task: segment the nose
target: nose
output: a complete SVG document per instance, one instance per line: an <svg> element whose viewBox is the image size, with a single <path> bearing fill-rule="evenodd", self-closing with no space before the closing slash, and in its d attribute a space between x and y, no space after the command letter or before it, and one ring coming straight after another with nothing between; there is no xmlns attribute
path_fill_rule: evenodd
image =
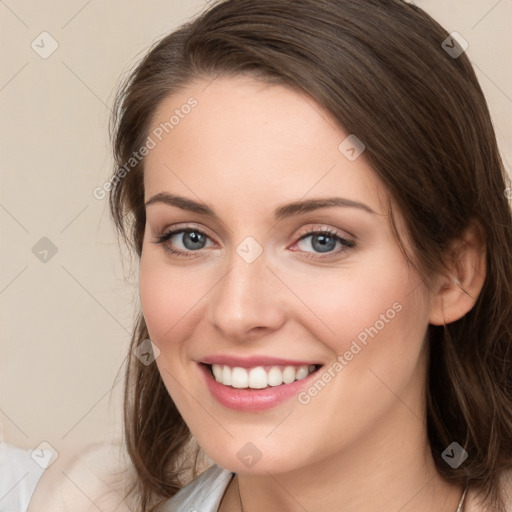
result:
<svg viewBox="0 0 512 512"><path fill-rule="evenodd" d="M247 263L234 252L229 270L212 291L209 304L209 319L211 323L224 339L230 339L237 342L251 340L257 337L268 334L279 329L286 320L285 301L282 288L282 284L272 271L268 268L266 260L262 254L255 262Z"/></svg>

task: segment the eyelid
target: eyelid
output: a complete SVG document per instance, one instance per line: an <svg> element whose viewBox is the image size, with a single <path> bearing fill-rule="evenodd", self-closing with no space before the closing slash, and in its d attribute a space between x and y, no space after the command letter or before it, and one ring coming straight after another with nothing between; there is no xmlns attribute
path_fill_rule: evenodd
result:
<svg viewBox="0 0 512 512"><path fill-rule="evenodd" d="M351 235L347 237L339 230L323 224L318 224L302 229L294 236L294 240L291 246L295 245L305 238L321 234L328 234L342 243L343 249L334 252L320 253L305 251L296 251L303 253L308 254L307 258L312 258L318 260L337 257L347 250L356 247L356 238ZM199 256L204 249L183 251L179 249L170 248L167 243L172 236L192 231L197 231L204 235L211 241L215 243L214 238L207 233L207 229L194 223L184 223L174 225L159 232L154 243L163 245L165 250L180 257L193 257L195 253Z"/></svg>
<svg viewBox="0 0 512 512"><path fill-rule="evenodd" d="M340 243L342 247L338 250L324 253L312 251L301 251L297 249L293 249L294 252L300 253L302 258L311 259L317 261L324 261L335 260L345 256L343 255L351 249L355 249L357 245L355 241L354 237L345 237L339 230L329 227L323 226L321 227L311 227L306 229L300 234L296 235L296 239L289 248L298 245L303 240L316 235L324 235L326 234Z"/></svg>
<svg viewBox="0 0 512 512"><path fill-rule="evenodd" d="M349 241L355 241L356 237L347 232L347 234L351 240L348 240L346 236L338 229L327 226L324 224L314 224L313 227L302 228L295 234L296 239L294 243L305 236L311 236L317 232L328 233L338 236ZM212 240L214 239L203 226L193 223L181 223L174 225L169 229L165 228L159 231L158 237L160 238L172 232L182 231L196 230L208 236Z"/></svg>
<svg viewBox="0 0 512 512"><path fill-rule="evenodd" d="M313 224L312 227L305 228L301 228L296 236L300 238L303 236L311 235L317 232L327 232L331 234L339 237L348 241L356 241L356 237L347 232L342 232L341 230L329 226L324 224Z"/></svg>
<svg viewBox="0 0 512 512"><path fill-rule="evenodd" d="M214 241L215 237L211 235L209 230L205 227L201 225L193 223L178 223L164 228L160 230L154 230L157 231L157 237L160 238L165 236L170 233L184 231L197 231L202 233L207 236L210 240Z"/></svg>

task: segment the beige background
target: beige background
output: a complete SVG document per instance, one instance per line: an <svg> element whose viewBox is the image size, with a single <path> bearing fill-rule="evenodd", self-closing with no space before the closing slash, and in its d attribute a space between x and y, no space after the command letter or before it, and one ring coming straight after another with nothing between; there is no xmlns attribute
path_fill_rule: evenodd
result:
<svg viewBox="0 0 512 512"><path fill-rule="evenodd" d="M0 420L7 441L31 449L46 441L60 451L118 435L121 426L120 399L122 386L120 369L128 347L134 311L138 303L135 273L129 274L129 260L124 268L107 212L107 201L94 199L92 189L103 184L111 172L108 131L109 108L119 79L153 42L208 5L204 0L114 1L54 0L43 2L0 1L0 33L3 64L0 70L1 145L0 233L2 248L0 255ZM450 31L458 31L469 43L468 55L474 64L491 109L505 163L512 161L512 71L510 67L512 0L414 0ZM31 250L45 236L58 251L44 263ZM46 31L58 42L58 49L45 60L31 48L32 40L41 46L39 51L50 49L50 38L38 35Z"/></svg>

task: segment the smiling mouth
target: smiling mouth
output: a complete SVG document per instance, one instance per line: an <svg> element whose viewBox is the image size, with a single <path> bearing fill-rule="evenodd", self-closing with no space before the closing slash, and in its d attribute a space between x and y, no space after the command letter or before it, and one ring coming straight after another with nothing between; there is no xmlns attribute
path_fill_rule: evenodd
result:
<svg viewBox="0 0 512 512"><path fill-rule="evenodd" d="M318 371L323 365L317 364L294 366L289 365L257 366L250 368L235 367L219 364L212 364L200 363L206 367L215 381L223 385L238 389L262 389L290 384L298 380L301 380Z"/></svg>

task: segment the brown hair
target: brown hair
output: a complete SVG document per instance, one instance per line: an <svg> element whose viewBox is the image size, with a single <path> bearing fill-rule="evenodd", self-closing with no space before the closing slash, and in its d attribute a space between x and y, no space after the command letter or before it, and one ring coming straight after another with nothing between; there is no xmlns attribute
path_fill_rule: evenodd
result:
<svg viewBox="0 0 512 512"><path fill-rule="evenodd" d="M135 68L117 94L113 119L113 146L117 170L146 142L152 117L162 101L196 79L247 73L267 82L283 84L306 93L333 115L349 133L353 133L366 144L366 157L403 214L414 252L413 259L425 281L443 269L450 246L474 220L484 230L487 247L486 280L474 308L459 320L444 326L429 325L430 358L426 401L428 433L437 470L447 479L468 482L480 491L490 510L504 510L498 477L512 466L512 211L505 195L506 179L487 105L471 64L464 53L455 59L441 47L449 34L421 9L398 0L228 0L220 2L158 42ZM141 312L132 337L126 375L125 402L125 432L127 447L138 477L134 487L144 512L174 495L186 482L184 456L192 436L167 391L155 365L145 366L131 353L149 335ZM109 207L118 231L140 258L145 224L143 172L144 159L127 173L115 172ZM445 463L440 453L455 440L467 450L469 458L455 470ZM190 458L193 470L197 459Z"/></svg>

